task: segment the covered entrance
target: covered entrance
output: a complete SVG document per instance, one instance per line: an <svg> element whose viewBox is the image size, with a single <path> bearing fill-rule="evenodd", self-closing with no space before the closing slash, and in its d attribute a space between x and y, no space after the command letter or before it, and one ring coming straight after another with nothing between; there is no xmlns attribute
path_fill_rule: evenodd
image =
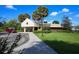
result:
<svg viewBox="0 0 79 59"><path fill-rule="evenodd" d="M23 27L23 32L31 32L35 30L39 27L38 24L37 24L33 21L27 18L28 19L25 19L21 24L22 29Z"/></svg>
<svg viewBox="0 0 79 59"><path fill-rule="evenodd" d="M31 32L35 30L38 30L38 27L25 27L23 31L24 32Z"/></svg>

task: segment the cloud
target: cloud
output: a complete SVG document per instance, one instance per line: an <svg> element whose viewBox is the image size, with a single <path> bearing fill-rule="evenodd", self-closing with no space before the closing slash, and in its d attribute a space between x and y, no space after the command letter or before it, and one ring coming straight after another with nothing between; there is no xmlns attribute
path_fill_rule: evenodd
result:
<svg viewBox="0 0 79 59"><path fill-rule="evenodd" d="M17 10L13 5L6 5L5 7L10 9Z"/></svg>
<svg viewBox="0 0 79 59"><path fill-rule="evenodd" d="M56 15L61 13L64 12L69 12L69 13L67 14L73 14L71 13L69 11L69 9L65 8L64 8L60 11L56 12L53 12L49 15L53 16L57 16Z"/></svg>
<svg viewBox="0 0 79 59"><path fill-rule="evenodd" d="M59 13L57 12L53 12L49 15L54 16L55 16Z"/></svg>
<svg viewBox="0 0 79 59"><path fill-rule="evenodd" d="M70 12L69 15L70 13L70 15L74 13Z"/></svg>
<svg viewBox="0 0 79 59"><path fill-rule="evenodd" d="M76 15L74 16L79 18L79 14Z"/></svg>
<svg viewBox="0 0 79 59"><path fill-rule="evenodd" d="M48 21L49 24L53 22L54 21Z"/></svg>
<svg viewBox="0 0 79 59"><path fill-rule="evenodd" d="M65 8L64 9L63 7L62 12L69 12L69 9Z"/></svg>
<svg viewBox="0 0 79 59"><path fill-rule="evenodd" d="M70 20L73 20L71 19L73 18L69 17Z"/></svg>

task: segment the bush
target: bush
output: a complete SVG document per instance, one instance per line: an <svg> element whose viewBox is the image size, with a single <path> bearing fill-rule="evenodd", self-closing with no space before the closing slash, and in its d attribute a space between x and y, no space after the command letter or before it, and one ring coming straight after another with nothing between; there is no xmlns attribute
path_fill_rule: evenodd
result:
<svg viewBox="0 0 79 59"><path fill-rule="evenodd" d="M53 31L49 30L44 30L44 33L51 33Z"/></svg>
<svg viewBox="0 0 79 59"><path fill-rule="evenodd" d="M0 32L4 31L2 30L4 29L0 29Z"/></svg>
<svg viewBox="0 0 79 59"><path fill-rule="evenodd" d="M4 31L2 27L0 27L0 32L3 32Z"/></svg>
<svg viewBox="0 0 79 59"><path fill-rule="evenodd" d="M46 29L48 30L43 30L43 33L48 33L52 32L51 29ZM36 33L42 33L42 30L35 30L37 31L33 31Z"/></svg>
<svg viewBox="0 0 79 59"><path fill-rule="evenodd" d="M42 31L35 30L34 33L41 33Z"/></svg>

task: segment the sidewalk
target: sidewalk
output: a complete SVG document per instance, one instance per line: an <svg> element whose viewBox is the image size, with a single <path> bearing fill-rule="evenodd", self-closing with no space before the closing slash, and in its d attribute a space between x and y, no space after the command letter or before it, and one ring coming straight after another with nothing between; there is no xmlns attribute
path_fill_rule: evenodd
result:
<svg viewBox="0 0 79 59"><path fill-rule="evenodd" d="M34 33L30 32L28 32L29 36L29 41L22 45L14 49L14 52L18 53L16 52L21 51L22 51L23 54L56 54L56 52L52 49L49 47L47 46L49 45L47 45L38 38ZM22 34L23 34L23 33L22 32Z"/></svg>

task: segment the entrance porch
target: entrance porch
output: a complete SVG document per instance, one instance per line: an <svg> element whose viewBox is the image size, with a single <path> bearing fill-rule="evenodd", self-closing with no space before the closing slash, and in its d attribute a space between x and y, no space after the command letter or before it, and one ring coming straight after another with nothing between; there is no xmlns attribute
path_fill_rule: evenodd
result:
<svg viewBox="0 0 79 59"><path fill-rule="evenodd" d="M38 27L24 27L23 30L23 32L33 32L34 30L38 30Z"/></svg>

